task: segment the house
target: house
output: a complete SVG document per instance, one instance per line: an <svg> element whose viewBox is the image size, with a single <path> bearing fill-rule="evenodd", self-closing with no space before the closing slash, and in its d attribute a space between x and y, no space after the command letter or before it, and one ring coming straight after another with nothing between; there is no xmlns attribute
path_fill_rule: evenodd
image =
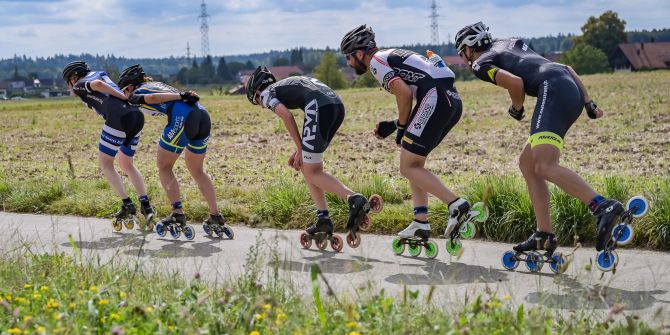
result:
<svg viewBox="0 0 670 335"><path fill-rule="evenodd" d="M460 56L444 56L442 57L446 65L450 67L456 66L455 67L465 68L467 64L465 64Z"/></svg>
<svg viewBox="0 0 670 335"><path fill-rule="evenodd" d="M657 69L666 69L670 68L670 42L656 42L654 43L627 43L619 44L615 50L609 55L608 60L610 65L614 71L633 71Z"/></svg>
<svg viewBox="0 0 670 335"><path fill-rule="evenodd" d="M304 70L298 66L276 66L272 67L268 67L277 80L281 80L291 76L299 76L304 75ZM227 92L230 94L246 94L245 85L255 70L243 70L238 72L237 76L240 84L234 87Z"/></svg>

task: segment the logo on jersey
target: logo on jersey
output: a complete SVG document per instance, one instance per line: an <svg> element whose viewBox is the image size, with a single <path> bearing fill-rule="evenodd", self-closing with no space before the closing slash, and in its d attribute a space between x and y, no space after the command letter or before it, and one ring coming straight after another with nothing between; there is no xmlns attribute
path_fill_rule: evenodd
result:
<svg viewBox="0 0 670 335"><path fill-rule="evenodd" d="M456 100L460 100L460 96L455 92L447 90L446 93L448 96Z"/></svg>
<svg viewBox="0 0 670 335"><path fill-rule="evenodd" d="M492 82L495 82L495 75L499 68L493 67L487 71L487 73L489 77Z"/></svg>
<svg viewBox="0 0 670 335"><path fill-rule="evenodd" d="M404 81L414 83L422 79L427 75L420 73L419 73L404 69L401 69L397 67L393 68L396 72Z"/></svg>
<svg viewBox="0 0 670 335"><path fill-rule="evenodd" d="M391 93L389 85L391 80L396 76L394 72L388 72L384 77L382 83L383 88L387 91Z"/></svg>
<svg viewBox="0 0 670 335"><path fill-rule="evenodd" d="M478 71L480 69L480 65L476 62L478 61L474 61L473 63L472 61L472 67L473 71Z"/></svg>
<svg viewBox="0 0 670 335"><path fill-rule="evenodd" d="M548 90L548 81L545 80L542 84L543 84L543 89L542 100L541 102L535 127L537 128L535 129L539 129L542 119L546 101Z"/></svg>
<svg viewBox="0 0 670 335"><path fill-rule="evenodd" d="M371 71L373 75L376 75L377 73L377 69L375 67L371 67Z"/></svg>
<svg viewBox="0 0 670 335"><path fill-rule="evenodd" d="M318 125L318 105L316 99L314 99L306 105L304 109L305 113L305 120L303 128L302 145L310 150L314 150L314 146L311 142L315 139Z"/></svg>
<svg viewBox="0 0 670 335"><path fill-rule="evenodd" d="M422 101L419 107L415 116L409 126L407 131L415 136L420 137L429 119L430 119L436 108L437 100L437 92L436 88L432 88L426 95Z"/></svg>

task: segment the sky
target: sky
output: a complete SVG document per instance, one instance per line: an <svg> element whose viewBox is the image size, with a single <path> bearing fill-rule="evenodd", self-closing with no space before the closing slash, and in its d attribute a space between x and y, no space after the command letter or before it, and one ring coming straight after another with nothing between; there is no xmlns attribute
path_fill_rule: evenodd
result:
<svg viewBox="0 0 670 335"><path fill-rule="evenodd" d="M14 54L32 56L48 56L56 54L113 54L117 56L154 58L185 55L187 42L196 55L201 56L201 44L199 16L201 0L0 0L0 58L11 58ZM300 46L319 48L338 48L342 36L353 27L365 23L373 27L380 47L430 42L430 0L230 0L222 1L206 0L209 16L209 42L211 55L235 55L286 49ZM598 16L607 10L614 10L627 22L626 30L670 28L670 1L666 0L506 0L437 0L440 42L452 39L456 32L465 25L481 21L487 24L494 37L533 37L572 33L579 34L581 27L589 16Z"/></svg>

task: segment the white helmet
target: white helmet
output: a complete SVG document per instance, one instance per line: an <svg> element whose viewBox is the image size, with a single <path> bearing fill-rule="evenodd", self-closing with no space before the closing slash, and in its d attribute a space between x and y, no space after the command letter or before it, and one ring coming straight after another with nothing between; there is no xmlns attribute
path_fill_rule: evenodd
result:
<svg viewBox="0 0 670 335"><path fill-rule="evenodd" d="M491 35L488 31L489 28L481 21L474 24L465 27L460 30L456 35L455 39L455 43L457 47L457 52L460 54L466 46L475 47L482 47L491 44L493 39Z"/></svg>

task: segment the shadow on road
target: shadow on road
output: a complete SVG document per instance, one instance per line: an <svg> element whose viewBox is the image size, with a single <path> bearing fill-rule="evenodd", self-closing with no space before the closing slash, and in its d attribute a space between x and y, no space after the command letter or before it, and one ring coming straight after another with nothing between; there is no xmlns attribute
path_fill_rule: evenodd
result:
<svg viewBox="0 0 670 335"><path fill-rule="evenodd" d="M132 256L149 257L156 258L202 257L209 257L216 253L223 251L219 246L215 245L221 242L221 239L215 238L217 239L209 239L203 242L198 242L182 240L170 240L164 242L170 242L161 245L160 249L149 249L145 248L141 250L139 248L122 251L124 254Z"/></svg>
<svg viewBox="0 0 670 335"><path fill-rule="evenodd" d="M427 274L406 274L402 273L389 276L385 280L390 283L401 285L448 285L474 283L493 283L506 281L508 275L505 271L473 265L469 265L461 263L453 263L447 264L437 260L432 260L428 259L422 268Z"/></svg>
<svg viewBox="0 0 670 335"><path fill-rule="evenodd" d="M80 249L100 250L113 249L124 247L140 247L143 243L144 238L141 234L127 233L118 233L110 237L103 237L96 241L74 241L75 246ZM65 242L60 245L66 247L73 247L69 242Z"/></svg>
<svg viewBox="0 0 670 335"><path fill-rule="evenodd" d="M575 280L569 280L568 289L568 293L534 292L529 293L525 298L528 302L558 309L582 309L586 308L597 309L606 309L610 306L616 303L620 303L624 305L627 310L639 310L653 307L657 302L670 304L670 302L656 299L653 295L663 294L668 291L663 290L639 291L619 289L605 286L595 285L584 285ZM557 282L559 285L563 283Z"/></svg>
<svg viewBox="0 0 670 335"><path fill-rule="evenodd" d="M373 267L368 262L372 260L361 257L354 257L357 259L343 259L335 258L333 257L339 254L331 251L312 250L306 249L305 252L311 252L315 254L314 256L304 256L303 258L305 262L286 260L280 261L279 268L286 271L301 272L309 272L312 264L318 264L322 273L336 273L341 274L348 273L352 273L364 271L371 269ZM267 265L272 266L271 262Z"/></svg>

